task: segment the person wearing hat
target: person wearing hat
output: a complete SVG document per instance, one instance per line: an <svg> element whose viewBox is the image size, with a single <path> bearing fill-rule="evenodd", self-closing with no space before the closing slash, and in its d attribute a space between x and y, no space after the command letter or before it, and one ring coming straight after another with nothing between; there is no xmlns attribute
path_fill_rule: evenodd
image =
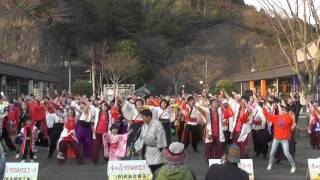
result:
<svg viewBox="0 0 320 180"><path fill-rule="evenodd" d="M238 163L240 163L240 157L241 155L239 146L232 144L233 145L228 145L225 149L224 156L222 160L224 164L215 164L211 165L206 175L206 176L205 180L249 180L249 174L245 171L241 169L238 167Z"/></svg>
<svg viewBox="0 0 320 180"><path fill-rule="evenodd" d="M281 103L280 108L280 115L270 115L265 107L263 110L264 114L267 120L273 123L274 127L274 137L270 153L269 163L267 169L267 170L271 170L273 164L274 158L278 145L281 143L283 150L284 154L288 160L291 166L290 174L291 172L291 174L295 173L296 169L295 161L294 160L289 151L289 141L291 137L292 133L292 131L295 127L294 119L294 115L290 114L285 103Z"/></svg>
<svg viewBox="0 0 320 180"><path fill-rule="evenodd" d="M164 149L162 152L162 156L164 157L165 165L163 166L154 173L153 180L196 180L196 178L195 174L189 167L185 165L188 155L186 151L184 149L184 144L183 144L179 142L175 142L171 143L168 149Z"/></svg>
<svg viewBox="0 0 320 180"><path fill-rule="evenodd" d="M110 128L111 133L104 133L102 137L104 148L104 155L106 159L111 160L121 160L121 158L125 157L126 153L126 149L127 143L128 133L124 134L118 134L119 130L119 128L116 124L112 124L112 125Z"/></svg>
<svg viewBox="0 0 320 180"><path fill-rule="evenodd" d="M148 109L144 109L141 113L144 123L141 129L141 132L139 137L135 143L135 148L137 152L141 152L142 153L142 157L146 159L146 161L150 168L152 173L153 173L159 168L163 165L164 161L161 152L162 150L167 147L167 144L165 132L163 127L161 123L153 117L152 111Z"/></svg>

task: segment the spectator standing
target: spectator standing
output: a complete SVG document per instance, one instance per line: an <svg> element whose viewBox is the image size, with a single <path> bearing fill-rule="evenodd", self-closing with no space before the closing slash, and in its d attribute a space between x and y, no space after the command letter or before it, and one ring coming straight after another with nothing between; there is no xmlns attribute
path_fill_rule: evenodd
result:
<svg viewBox="0 0 320 180"><path fill-rule="evenodd" d="M249 180L249 176L248 173L238 167L238 163L240 163L240 150L239 146L235 145L231 145L226 148L226 150L223 159L224 162L225 160L225 163L221 165L217 164L211 165L206 175L206 180Z"/></svg>
<svg viewBox="0 0 320 180"><path fill-rule="evenodd" d="M170 144L169 149L167 149L163 150L162 154L164 158L165 164L165 165L156 171L153 177L153 180L165 180L163 179L170 180L196 180L196 177L194 173L189 167L185 165L185 161L187 160L188 155L186 151L184 149L184 144L183 144L179 142L172 142L174 143Z"/></svg>

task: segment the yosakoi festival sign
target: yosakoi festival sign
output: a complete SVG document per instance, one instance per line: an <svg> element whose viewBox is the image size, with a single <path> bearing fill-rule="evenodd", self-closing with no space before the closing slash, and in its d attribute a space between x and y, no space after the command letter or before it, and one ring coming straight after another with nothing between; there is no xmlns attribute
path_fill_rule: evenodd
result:
<svg viewBox="0 0 320 180"><path fill-rule="evenodd" d="M245 171L249 174L249 178L250 180L254 180L254 172L253 163L252 159L241 159L239 164L238 165L239 168ZM222 164L222 160L220 159L209 159L209 167L213 164Z"/></svg>
<svg viewBox="0 0 320 180"><path fill-rule="evenodd" d="M37 180L38 178L38 173L39 163L6 163L4 178L4 180Z"/></svg>
<svg viewBox="0 0 320 180"><path fill-rule="evenodd" d="M109 161L108 164L107 170L108 176L108 180L151 180L152 178L152 174L145 160L130 160L126 161Z"/></svg>
<svg viewBox="0 0 320 180"><path fill-rule="evenodd" d="M320 159L308 159L308 169L310 177L310 180L320 180Z"/></svg>

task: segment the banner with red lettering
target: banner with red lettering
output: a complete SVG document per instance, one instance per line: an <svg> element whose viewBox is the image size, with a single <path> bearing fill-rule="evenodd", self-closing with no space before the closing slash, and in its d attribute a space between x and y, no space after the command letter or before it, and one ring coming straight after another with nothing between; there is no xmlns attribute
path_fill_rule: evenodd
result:
<svg viewBox="0 0 320 180"><path fill-rule="evenodd" d="M152 174L150 170L148 165L147 165L145 160L128 160L126 161L109 161L108 164L107 170L108 176L108 180L151 180L152 178Z"/></svg>
<svg viewBox="0 0 320 180"><path fill-rule="evenodd" d="M4 180L9 180L13 179L22 180L36 180L38 179L38 175L39 163L6 163L4 178Z"/></svg>

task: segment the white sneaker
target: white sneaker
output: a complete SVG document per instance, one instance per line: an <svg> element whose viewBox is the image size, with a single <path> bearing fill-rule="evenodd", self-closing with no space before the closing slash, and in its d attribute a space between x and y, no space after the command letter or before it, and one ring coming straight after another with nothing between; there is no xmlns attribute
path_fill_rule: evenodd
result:
<svg viewBox="0 0 320 180"><path fill-rule="evenodd" d="M20 158L20 154L16 154L15 159L19 159Z"/></svg>
<svg viewBox="0 0 320 180"><path fill-rule="evenodd" d="M270 164L267 166L267 170L270 171L272 168L272 164Z"/></svg>
<svg viewBox="0 0 320 180"><path fill-rule="evenodd" d="M33 159L37 159L39 157L37 155L33 155Z"/></svg>
<svg viewBox="0 0 320 180"><path fill-rule="evenodd" d="M36 162L35 161L31 159L30 162L32 163Z"/></svg>
<svg viewBox="0 0 320 180"><path fill-rule="evenodd" d="M21 160L23 161L20 161L20 163L25 163L25 160Z"/></svg>
<svg viewBox="0 0 320 180"><path fill-rule="evenodd" d="M290 174L294 174L296 171L296 167L291 167Z"/></svg>

